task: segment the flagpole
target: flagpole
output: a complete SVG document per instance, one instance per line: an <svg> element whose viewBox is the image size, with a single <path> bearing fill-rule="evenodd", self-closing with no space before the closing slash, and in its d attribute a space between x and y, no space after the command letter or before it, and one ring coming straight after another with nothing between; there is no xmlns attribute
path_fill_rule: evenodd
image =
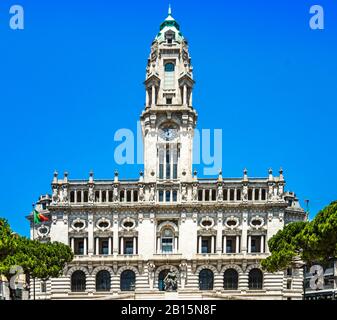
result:
<svg viewBox="0 0 337 320"><path fill-rule="evenodd" d="M35 205L34 203L32 204L33 210L33 242L35 239ZM33 277L33 299L34 301L36 297L35 292L35 277Z"/></svg>

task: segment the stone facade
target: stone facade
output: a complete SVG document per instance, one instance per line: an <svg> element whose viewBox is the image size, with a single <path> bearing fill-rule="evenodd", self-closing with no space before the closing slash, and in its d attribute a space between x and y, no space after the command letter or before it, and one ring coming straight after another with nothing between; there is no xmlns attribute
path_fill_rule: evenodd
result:
<svg viewBox="0 0 337 320"><path fill-rule="evenodd" d="M194 83L192 66L187 43L180 31L180 27L170 13L168 17L161 25L160 32L153 42L146 72L146 105L141 117L144 146L144 171L136 181L120 180L117 171L113 180L97 180L91 172L87 180L71 180L66 172L62 178L55 172L52 184L52 195L41 196L37 204L37 210L50 217L50 221L31 229L31 236L42 241L59 241L71 246L75 254L74 260L64 271L63 276L36 285L36 297L42 299L260 299L301 299L303 274L299 269L271 274L261 272L260 261L268 256L268 240L287 223L307 219L294 193L284 191L285 183L282 169L276 177L270 169L266 178L250 178L246 169L240 178L223 178L221 171L216 179L200 179L192 169L192 154L194 130L197 122L197 114L193 106L192 92Z"/></svg>

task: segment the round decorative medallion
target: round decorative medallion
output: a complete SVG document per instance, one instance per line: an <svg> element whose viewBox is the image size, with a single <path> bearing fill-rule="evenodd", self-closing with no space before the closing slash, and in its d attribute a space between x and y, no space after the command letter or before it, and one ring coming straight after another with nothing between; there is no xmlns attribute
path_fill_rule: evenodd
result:
<svg viewBox="0 0 337 320"><path fill-rule="evenodd" d="M256 229L261 228L264 224L264 219L262 217L256 216L251 219L250 224L251 227Z"/></svg>
<svg viewBox="0 0 337 320"><path fill-rule="evenodd" d="M228 218L227 219L225 223L226 227L227 227L231 229L237 228L239 225L239 219L236 217L233 216Z"/></svg>
<svg viewBox="0 0 337 320"><path fill-rule="evenodd" d="M71 226L75 231L79 232L85 229L86 225L85 221L81 219L77 219L75 220L74 220Z"/></svg>
<svg viewBox="0 0 337 320"><path fill-rule="evenodd" d="M108 219L104 218L97 220L96 226L99 230L104 231L105 231L111 227L111 223Z"/></svg>
<svg viewBox="0 0 337 320"><path fill-rule="evenodd" d="M128 231L129 231L135 228L136 226L136 221L133 219L129 217L125 219L122 222L122 228L123 228Z"/></svg>
<svg viewBox="0 0 337 320"><path fill-rule="evenodd" d="M209 217L205 217L201 219L200 226L205 229L209 229L213 227L215 223L213 219Z"/></svg>

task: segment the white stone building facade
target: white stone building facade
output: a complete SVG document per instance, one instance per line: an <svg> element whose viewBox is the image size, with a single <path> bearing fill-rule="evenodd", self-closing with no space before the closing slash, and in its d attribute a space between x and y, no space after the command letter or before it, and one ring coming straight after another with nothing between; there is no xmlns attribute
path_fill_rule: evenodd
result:
<svg viewBox="0 0 337 320"><path fill-rule="evenodd" d="M269 255L267 241L288 223L307 219L294 193L284 191L285 183L282 169L276 177L270 169L266 178L250 178L246 169L240 178L224 178L220 172L217 179L199 179L193 168L192 152L194 132L197 122L197 113L193 106L193 71L187 43L180 30L180 26L170 13L152 44L146 72L146 105L141 117L144 148L144 171L136 181L121 180L116 172L113 180L97 180L92 172L86 180L71 180L66 172L62 178L55 172L52 184L52 195L41 196L37 204L37 209L49 217L50 221L31 229L31 237L38 238L42 241L57 241L70 245L75 254L74 261L66 268L60 278L36 283L36 299L243 299L302 299L303 270L296 269L272 274L261 271L260 262ZM168 290L165 279L170 270L176 277L175 285Z"/></svg>

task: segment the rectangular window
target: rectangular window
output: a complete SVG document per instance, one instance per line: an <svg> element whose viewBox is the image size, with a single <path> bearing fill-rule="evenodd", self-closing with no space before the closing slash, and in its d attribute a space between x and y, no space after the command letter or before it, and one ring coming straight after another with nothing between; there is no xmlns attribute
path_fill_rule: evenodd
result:
<svg viewBox="0 0 337 320"><path fill-rule="evenodd" d="M241 190L237 189L237 201L240 201L241 199Z"/></svg>
<svg viewBox="0 0 337 320"><path fill-rule="evenodd" d="M166 179L171 179L171 168L170 153L170 149L169 145L167 145L166 150Z"/></svg>
<svg viewBox="0 0 337 320"><path fill-rule="evenodd" d="M77 255L84 255L84 239L82 238L78 238L80 239L74 239L74 254Z"/></svg>
<svg viewBox="0 0 337 320"><path fill-rule="evenodd" d="M236 237L227 237L226 240L226 253L231 254L236 253Z"/></svg>
<svg viewBox="0 0 337 320"><path fill-rule="evenodd" d="M103 203L107 202L106 191L102 191L102 201Z"/></svg>
<svg viewBox="0 0 337 320"><path fill-rule="evenodd" d="M71 191L70 194L70 202L73 203L75 202L75 195L74 191Z"/></svg>
<svg viewBox="0 0 337 320"><path fill-rule="evenodd" d="M46 281L42 281L41 284L41 293L46 293L47 291L47 285Z"/></svg>
<svg viewBox="0 0 337 320"><path fill-rule="evenodd" d="M133 194L133 200L134 202L138 202L138 191L134 191Z"/></svg>
<svg viewBox="0 0 337 320"><path fill-rule="evenodd" d="M266 200L266 189L262 189L262 194L261 198L262 200Z"/></svg>
<svg viewBox="0 0 337 320"><path fill-rule="evenodd" d="M235 190L234 189L230 189L230 201L234 201L235 199L234 194L235 196Z"/></svg>
<svg viewBox="0 0 337 320"><path fill-rule="evenodd" d="M205 190L205 201L210 201L210 191L209 190Z"/></svg>
<svg viewBox="0 0 337 320"><path fill-rule="evenodd" d="M84 191L84 198L83 200L86 204L88 201L88 191Z"/></svg>
<svg viewBox="0 0 337 320"><path fill-rule="evenodd" d="M120 191L120 202L124 202L125 198L125 191Z"/></svg>
<svg viewBox="0 0 337 320"><path fill-rule="evenodd" d="M287 280L287 289L290 290L291 290L292 286L292 280Z"/></svg>
<svg viewBox="0 0 337 320"><path fill-rule="evenodd" d="M95 201L98 202L100 201L100 196L99 191L96 191L95 194Z"/></svg>
<svg viewBox="0 0 337 320"><path fill-rule="evenodd" d="M173 191L173 202L177 202L177 191Z"/></svg>
<svg viewBox="0 0 337 320"><path fill-rule="evenodd" d="M205 254L211 253L211 238L209 237L203 237L202 240L202 252L200 253Z"/></svg>
<svg viewBox="0 0 337 320"><path fill-rule="evenodd" d="M129 255L133 255L133 239L131 238L124 238L124 254Z"/></svg>
<svg viewBox="0 0 337 320"><path fill-rule="evenodd" d="M162 251L164 254L167 253L172 253L173 251L173 239L171 238L163 238L162 241Z"/></svg>
<svg viewBox="0 0 337 320"><path fill-rule="evenodd" d="M228 200L228 189L224 189L223 192L223 200L226 201Z"/></svg>
<svg viewBox="0 0 337 320"><path fill-rule="evenodd" d="M170 191L166 191L165 201L169 203L170 201L171 203L171 192Z"/></svg>
<svg viewBox="0 0 337 320"><path fill-rule="evenodd" d="M212 201L216 201L216 190L213 189L212 192Z"/></svg>
<svg viewBox="0 0 337 320"><path fill-rule="evenodd" d="M99 240L99 254L102 255L108 255L109 253L109 240L104 238L100 239Z"/></svg>
<svg viewBox="0 0 337 320"><path fill-rule="evenodd" d="M112 203L113 201L113 191L109 191L109 202Z"/></svg>
<svg viewBox="0 0 337 320"><path fill-rule="evenodd" d="M250 189L248 191L248 199L249 201L253 200L253 191L254 190Z"/></svg>
<svg viewBox="0 0 337 320"><path fill-rule="evenodd" d="M167 98L166 101L167 106L168 105L172 105L172 98Z"/></svg>
<svg viewBox="0 0 337 320"><path fill-rule="evenodd" d="M261 237L259 236L252 236L251 239L251 253L260 253L261 249Z"/></svg>
<svg viewBox="0 0 337 320"><path fill-rule="evenodd" d="M81 203L82 201L82 192L81 191L77 191L77 203Z"/></svg>
<svg viewBox="0 0 337 320"><path fill-rule="evenodd" d="M254 197L255 201L258 201L259 199L259 193L260 195L259 189L255 189L255 199Z"/></svg>
<svg viewBox="0 0 337 320"><path fill-rule="evenodd" d="M129 189L127 192L127 202L131 202L131 192Z"/></svg>
<svg viewBox="0 0 337 320"><path fill-rule="evenodd" d="M198 193L198 201L203 201L203 190L199 190Z"/></svg>
<svg viewBox="0 0 337 320"><path fill-rule="evenodd" d="M159 192L159 202L163 202L164 194L164 193L161 189Z"/></svg>
<svg viewBox="0 0 337 320"><path fill-rule="evenodd" d="M160 164L159 167L159 179L164 179L164 164Z"/></svg>

